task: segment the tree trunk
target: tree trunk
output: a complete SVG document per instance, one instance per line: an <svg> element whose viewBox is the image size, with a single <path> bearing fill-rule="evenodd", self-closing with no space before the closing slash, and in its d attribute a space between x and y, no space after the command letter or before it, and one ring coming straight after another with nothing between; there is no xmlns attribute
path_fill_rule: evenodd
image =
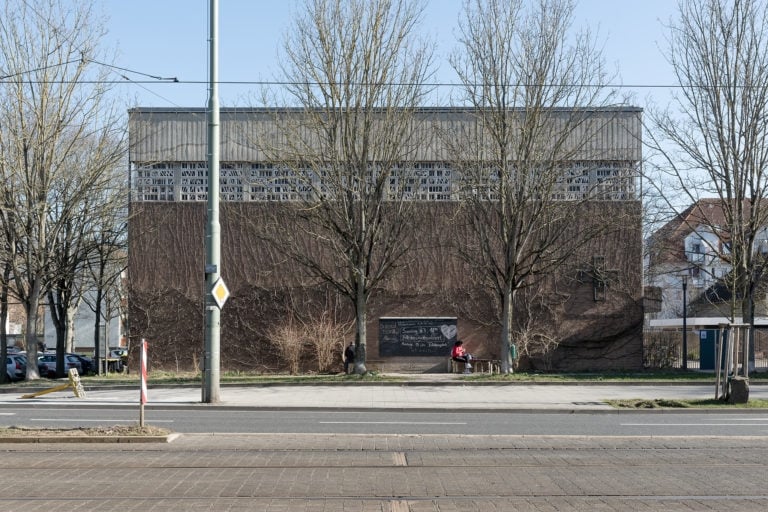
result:
<svg viewBox="0 0 768 512"><path fill-rule="evenodd" d="M512 329L514 318L513 310L514 304L515 290L512 289L511 285L508 284L503 298L502 311L501 353L500 355L501 363L501 374L510 374L513 362L510 359L510 348L512 333Z"/></svg>
<svg viewBox="0 0 768 512"><path fill-rule="evenodd" d="M66 314L65 333L65 344L66 352L72 353L75 352L74 340L75 334L75 318L77 311L79 308L79 300L77 304L69 307Z"/></svg>
<svg viewBox="0 0 768 512"><path fill-rule="evenodd" d="M96 291L96 297L94 305L95 318L94 325L94 335L93 339L94 347L94 362L97 368L97 374L101 375L101 364L100 327L102 300L102 286L99 284ZM100 268L99 271L99 278L98 283L102 282L101 278L103 274ZM107 357L106 350L104 356Z"/></svg>
<svg viewBox="0 0 768 512"><path fill-rule="evenodd" d="M25 339L28 357L27 355L28 364L26 376L27 380L38 380L40 376L36 362L38 353L37 338L37 332L38 308L41 291L41 284L39 278L34 278L28 300L24 305L26 316L26 326Z"/></svg>
<svg viewBox="0 0 768 512"><path fill-rule="evenodd" d="M366 323L367 319L366 300L364 289L364 281L358 276L357 289L357 293L355 306L356 310L356 336L355 359L355 374L362 375L367 372L366 363L367 354L366 349L367 340Z"/></svg>
<svg viewBox="0 0 768 512"><path fill-rule="evenodd" d="M755 280L750 279L746 287L747 289L742 306L742 323L748 326L746 343L748 343L748 360L743 362L742 374L745 378L749 378L750 364L754 365L754 316L755 306L754 302L755 284Z"/></svg>
<svg viewBox="0 0 768 512"><path fill-rule="evenodd" d="M7 295L5 291L7 287L3 285L2 299L0 299L0 361L6 361L7 357L7 340L6 323L8 312ZM8 377L6 368L0 368L0 384L6 383Z"/></svg>
<svg viewBox="0 0 768 512"><path fill-rule="evenodd" d="M3 280L0 286L0 361L5 361L7 357L7 332L6 328L8 316L8 302L9 288L7 283L10 281L11 269L9 263L4 266ZM0 384L5 383L7 378L7 371L0 370Z"/></svg>

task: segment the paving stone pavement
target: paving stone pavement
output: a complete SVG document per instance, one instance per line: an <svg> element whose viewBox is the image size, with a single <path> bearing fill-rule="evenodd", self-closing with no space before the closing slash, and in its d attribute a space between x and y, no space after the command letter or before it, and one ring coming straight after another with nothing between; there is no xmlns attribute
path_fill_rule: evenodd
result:
<svg viewBox="0 0 768 512"><path fill-rule="evenodd" d="M66 510L89 511L298 511L454 512L477 511L762 511L768 509L768 437L689 437L495 436L258 434L185 434L168 444L0 444L0 512ZM225 387L222 408L348 408L351 400L368 409L471 408L510 410L607 410L602 398L711 398L713 386L546 385L466 386L425 381L422 385ZM150 389L150 406L201 408L199 388ZM135 389L94 389L77 405L112 406L134 404L139 394ZM27 403L34 407L58 407L73 403L72 395L54 393ZM0 395L0 406L20 403L16 395ZM768 386L753 386L752 397L768 396Z"/></svg>
<svg viewBox="0 0 768 512"><path fill-rule="evenodd" d="M548 410L571 411L597 410L608 411L613 409L603 400L639 398L656 399L714 399L714 384L649 384L583 383L563 384L541 383L462 383L449 374L431 374L428 380L415 381L416 375L405 376L409 382L367 383L354 383L342 385L283 385L221 386L221 406L270 409L352 409L375 409L440 410L460 408L464 410ZM61 391L22 401L29 405L54 405L77 403L81 405L136 405L139 398L138 385L87 389L86 399L76 399L71 391ZM148 406L183 407L200 404L201 390L198 386L152 387L150 382ZM0 394L0 405L16 405L22 402L19 397L22 392L9 390ZM750 397L768 399L768 384L750 385Z"/></svg>
<svg viewBox="0 0 768 512"><path fill-rule="evenodd" d="M449 511L624 511L629 510L668 511L756 511L768 508L765 478L768 462L768 437L690 438L555 436L312 435L276 434L226 435L184 435L168 445L0 445L0 511L74 510L83 511L308 511L444 512Z"/></svg>

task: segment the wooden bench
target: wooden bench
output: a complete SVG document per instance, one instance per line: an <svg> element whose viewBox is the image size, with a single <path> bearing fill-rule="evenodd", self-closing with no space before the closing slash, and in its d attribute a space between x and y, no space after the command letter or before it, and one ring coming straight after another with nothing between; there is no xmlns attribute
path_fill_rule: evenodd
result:
<svg viewBox="0 0 768 512"><path fill-rule="evenodd" d="M490 359L472 359L471 363L472 367L470 372L465 372L465 363L452 360L454 359L449 359L448 363L449 365L449 373L479 373L496 374L500 373L500 360Z"/></svg>
<svg viewBox="0 0 768 512"><path fill-rule="evenodd" d="M470 373L465 371L465 363L457 361L454 361L451 357L448 360L448 373Z"/></svg>
<svg viewBox="0 0 768 512"><path fill-rule="evenodd" d="M501 360L491 359L476 359L472 361L474 373L479 373L496 374L500 373Z"/></svg>

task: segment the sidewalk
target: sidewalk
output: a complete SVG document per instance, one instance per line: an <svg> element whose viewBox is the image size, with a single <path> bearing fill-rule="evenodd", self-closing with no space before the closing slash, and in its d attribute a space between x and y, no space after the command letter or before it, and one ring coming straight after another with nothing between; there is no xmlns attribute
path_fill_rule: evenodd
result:
<svg viewBox="0 0 768 512"><path fill-rule="evenodd" d="M540 383L470 383L434 375L409 375L406 382L323 384L314 385L274 384L243 386L222 385L220 389L221 403L210 405L201 403L201 387L193 386L153 388L150 381L147 407L201 407L210 406L227 408L275 409L445 410L510 411L616 411L602 401L608 399L714 399L714 384L658 384L584 383L562 384ZM77 399L70 390L48 394L32 399L20 399L21 394L6 393L0 394L0 407L17 406L75 405L80 406L138 406L139 388L114 387L110 388L88 389L86 399ZM750 398L768 399L768 385L752 385L750 389Z"/></svg>

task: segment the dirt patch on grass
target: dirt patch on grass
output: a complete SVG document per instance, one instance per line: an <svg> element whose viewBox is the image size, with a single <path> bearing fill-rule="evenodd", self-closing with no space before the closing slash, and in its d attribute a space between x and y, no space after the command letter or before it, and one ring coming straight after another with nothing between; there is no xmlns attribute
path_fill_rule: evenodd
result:
<svg viewBox="0 0 768 512"><path fill-rule="evenodd" d="M145 437L166 436L172 433L168 429L150 426L109 426L107 427L53 428L0 427L0 437L104 437L127 436Z"/></svg>
<svg viewBox="0 0 768 512"><path fill-rule="evenodd" d="M760 399L750 399L748 403L742 404L732 404L723 400L709 399L695 399L691 400L677 399L625 399L623 400L606 400L605 402L616 408L625 409L663 409L686 408L727 409L738 409L742 408L763 409L768 408L768 400Z"/></svg>
<svg viewBox="0 0 768 512"><path fill-rule="evenodd" d="M629 399L627 400L611 400L607 402L613 406L619 408L644 409L669 408L686 408L690 407L690 404L684 401L679 400L661 399Z"/></svg>

